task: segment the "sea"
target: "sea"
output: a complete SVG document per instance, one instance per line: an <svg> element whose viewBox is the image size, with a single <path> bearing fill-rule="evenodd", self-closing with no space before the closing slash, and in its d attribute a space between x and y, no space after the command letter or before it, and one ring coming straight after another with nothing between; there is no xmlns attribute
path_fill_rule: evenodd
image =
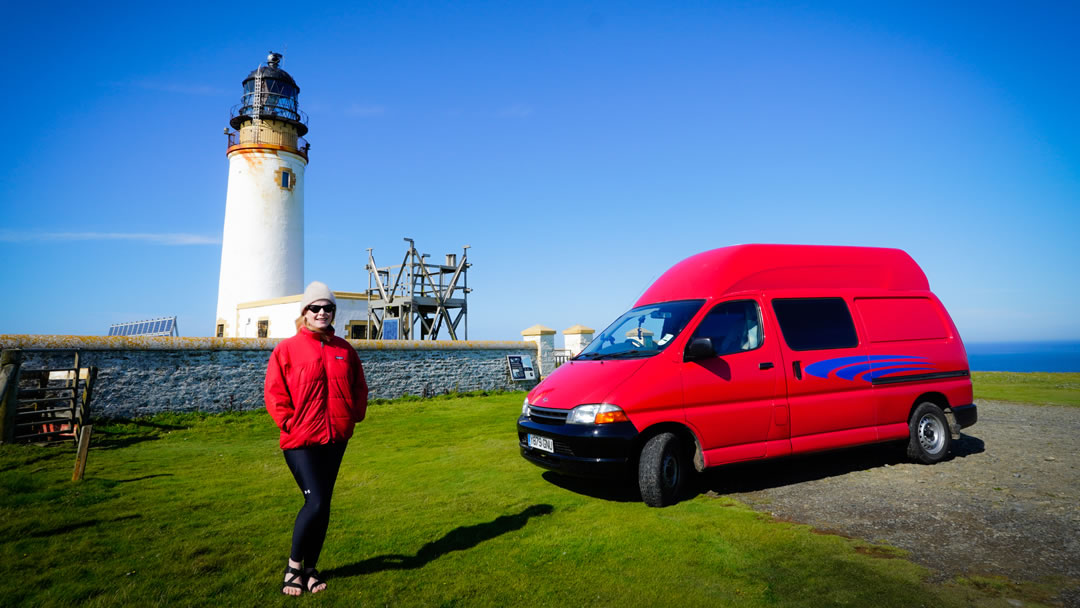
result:
<svg viewBox="0 0 1080 608"><path fill-rule="evenodd" d="M1037 372L1080 372L1080 341L1048 341L1044 342L1001 342L965 343L970 369L976 371Z"/></svg>

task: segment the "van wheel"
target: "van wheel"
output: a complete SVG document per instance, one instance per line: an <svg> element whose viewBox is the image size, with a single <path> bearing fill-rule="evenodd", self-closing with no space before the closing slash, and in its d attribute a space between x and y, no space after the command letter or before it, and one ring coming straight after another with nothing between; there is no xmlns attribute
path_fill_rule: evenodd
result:
<svg viewBox="0 0 1080 608"><path fill-rule="evenodd" d="M672 433L660 433L647 442L640 455L638 471L639 488L643 501L651 507L664 507L675 503L681 495L687 472L685 453L678 437Z"/></svg>
<svg viewBox="0 0 1080 608"><path fill-rule="evenodd" d="M909 457L925 464L933 464L939 462L947 455L951 441L951 434L949 426L943 411L934 403L924 402L917 407L909 422L909 441L907 451Z"/></svg>

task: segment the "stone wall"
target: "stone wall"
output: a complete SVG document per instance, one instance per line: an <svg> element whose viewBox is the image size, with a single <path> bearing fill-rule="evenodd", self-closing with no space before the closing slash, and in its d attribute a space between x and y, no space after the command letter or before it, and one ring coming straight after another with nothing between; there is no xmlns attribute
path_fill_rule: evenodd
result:
<svg viewBox="0 0 1080 608"><path fill-rule="evenodd" d="M235 339L0 335L0 349L23 348L23 368L71 367L76 350L80 357L80 366L98 366L99 372L91 403L94 418L141 417L164 411L202 411L213 412L262 408L265 372L269 356L279 339ZM426 396L450 392L484 390L529 390L536 383L511 381L505 356L509 355L537 356L534 343L511 341L377 341L351 340L364 366L371 398L394 398L406 395Z"/></svg>

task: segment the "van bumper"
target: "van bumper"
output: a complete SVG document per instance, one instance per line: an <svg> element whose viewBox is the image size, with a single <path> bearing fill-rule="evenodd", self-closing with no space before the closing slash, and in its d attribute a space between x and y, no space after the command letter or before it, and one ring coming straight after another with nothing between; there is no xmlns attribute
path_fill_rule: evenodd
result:
<svg viewBox="0 0 1080 608"><path fill-rule="evenodd" d="M517 426L521 456L530 462L544 468L571 475L589 477L608 477L625 473L634 455L633 445L639 433L631 422L623 422L600 425L552 425L542 424L529 420L525 415L518 418ZM554 444L554 454L530 446L528 442L529 434L550 438Z"/></svg>
<svg viewBox="0 0 1080 608"><path fill-rule="evenodd" d="M952 413L959 428L965 428L975 424L978 418L976 405L973 403L968 405L956 406L951 408Z"/></svg>

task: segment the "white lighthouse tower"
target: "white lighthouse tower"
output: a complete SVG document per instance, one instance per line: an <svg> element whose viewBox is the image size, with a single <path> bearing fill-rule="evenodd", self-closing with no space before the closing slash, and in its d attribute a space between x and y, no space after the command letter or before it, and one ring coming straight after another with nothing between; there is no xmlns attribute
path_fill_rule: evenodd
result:
<svg viewBox="0 0 1080 608"><path fill-rule="evenodd" d="M229 172L218 295L215 336L236 337L242 335L237 309L239 303L276 299L302 293L304 289L304 177L309 145L302 137L308 132L307 118L298 108L299 87L290 75L280 68L281 54L271 52L265 64L252 71L244 81L242 103L233 108L228 148Z"/></svg>

